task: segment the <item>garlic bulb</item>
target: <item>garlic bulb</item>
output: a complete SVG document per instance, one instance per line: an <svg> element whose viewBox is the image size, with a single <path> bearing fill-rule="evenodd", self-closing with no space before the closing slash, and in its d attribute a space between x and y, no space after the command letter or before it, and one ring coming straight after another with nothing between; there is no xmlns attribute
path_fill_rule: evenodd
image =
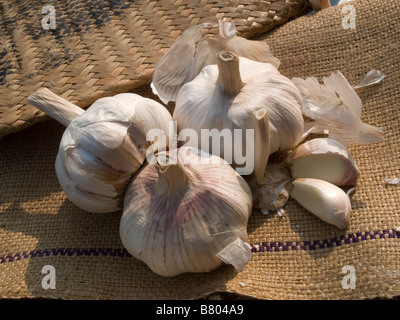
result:
<svg viewBox="0 0 400 320"><path fill-rule="evenodd" d="M218 267L223 263L232 264L238 272L242 270L251 257L251 248L247 242L247 224L252 208L252 195L249 187L243 178L237 174L233 168L222 159L193 148L183 147L158 154L156 164L147 164L134 176L127 189L124 202L124 209L120 224L120 235L123 245L130 254L147 264L150 269L161 276L173 276L188 272L208 272Z"/></svg>
<svg viewBox="0 0 400 320"><path fill-rule="evenodd" d="M384 140L383 133L383 129L361 122L362 101L342 73L338 71L327 77L323 77L323 84L320 84L317 78L311 77L305 79L297 78L293 78L292 80L300 90L303 102L303 114L315 121L306 124L308 127L305 135L312 133L324 133L327 129L329 133L328 137L333 139L341 143L346 146L353 144L377 142L381 142Z"/></svg>
<svg viewBox="0 0 400 320"><path fill-rule="evenodd" d="M152 129L161 129L168 134L168 123L173 119L165 107L153 100L131 93L118 94L112 97L102 98L96 101L85 111L79 107L59 97L47 89L43 89L33 94L28 98L29 102L60 122L67 126L60 143L55 165L57 176L60 184L70 201L82 209L91 212L103 213L116 211L122 209L123 197L126 186L132 176L140 167L146 159L146 152L149 147L157 148L158 144L153 146L151 141L147 141L147 132Z"/></svg>
<svg viewBox="0 0 400 320"><path fill-rule="evenodd" d="M285 151L294 147L301 141L304 130L304 122L302 114L301 97L297 88L289 79L282 75L272 64L253 61L243 57L238 57L234 52L222 51L217 54L217 65L206 66L196 78L182 87L177 96L173 117L177 122L180 133L185 130L193 129L197 132L197 136L201 137L205 130L216 130L220 132L227 130L235 137L235 130L247 137L250 132L245 132L246 129L254 130L254 141L233 138L232 150L228 155L235 154L235 149L239 150L236 155L241 153L244 148L251 153L246 155L248 161L254 161L254 172L258 181L262 182L269 155L277 151ZM227 156L223 147L218 150L210 150L208 143L208 138L203 136L201 141L188 141L186 145L202 149L203 151L221 156L235 167L239 166L237 157L231 161ZM254 142L254 150L248 145Z"/></svg>
<svg viewBox="0 0 400 320"><path fill-rule="evenodd" d="M330 138L317 138L307 141L299 146L287 157L286 162L290 168L291 174L294 179L299 178L314 178L324 180L339 186L356 186L360 173L354 159L348 149L340 143Z"/></svg>
<svg viewBox="0 0 400 320"><path fill-rule="evenodd" d="M219 34L207 37L201 41L203 29L212 27L211 23L206 23L189 27L175 42L167 52L160 60L153 75L151 86L153 93L158 95L162 102L175 101L179 90L184 84L194 79L205 66L217 63L216 55L220 50L232 51L239 55L255 61L271 63L277 68L280 63L279 59L273 56L266 41L249 40L242 37L236 36L236 28L233 22L218 20Z"/></svg>
<svg viewBox="0 0 400 320"><path fill-rule="evenodd" d="M339 228L344 229L348 226L351 212L351 202L349 196L340 188L329 182L323 180L310 178L298 178L293 181L293 187L291 191L291 197L307 210L322 220Z"/></svg>

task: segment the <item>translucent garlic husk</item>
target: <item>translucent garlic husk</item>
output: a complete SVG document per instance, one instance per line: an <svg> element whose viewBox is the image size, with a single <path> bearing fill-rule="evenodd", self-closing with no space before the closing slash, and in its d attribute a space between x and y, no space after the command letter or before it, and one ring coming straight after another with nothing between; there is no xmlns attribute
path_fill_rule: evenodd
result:
<svg viewBox="0 0 400 320"><path fill-rule="evenodd" d="M239 55L255 61L271 63L277 68L280 63L279 59L273 56L266 41L249 40L236 35L236 28L233 22L218 20L219 34L212 36L202 36L204 29L211 27L211 23L206 23L192 26L185 30L166 53L160 60L153 75L151 86L155 95L156 93L165 104L171 101L175 101L179 90L184 84L194 79L206 65L217 64L216 55L220 50L232 51Z"/></svg>
<svg viewBox="0 0 400 320"><path fill-rule="evenodd" d="M326 77L323 77L323 84L319 83L318 79L314 77L310 77L305 79L297 78L292 79L301 93L303 104L303 111L304 115L314 120L307 123L304 137L311 133L315 133L320 134L328 131L328 137L333 139L341 143L346 146L355 144L366 143L375 143L384 141L384 133L383 129L363 122L361 121L362 105L362 101L347 80L339 70Z"/></svg>
<svg viewBox="0 0 400 320"><path fill-rule="evenodd" d="M280 74L278 70L271 64L254 61L243 57L238 57L234 52L220 51L218 55L218 64L204 67L199 75L193 80L182 87L177 96L173 118L177 121L179 133L188 128L196 130L198 138L202 136L202 130L206 129L219 131L228 130L233 133L236 129L242 130L242 137L248 136L246 129L254 130L254 172L259 182L263 181L265 168L270 154L279 151L285 151L294 147L302 140L304 125L301 96L296 86L286 77ZM197 141L190 138L186 145L200 148L204 151L218 155L229 161L222 144L220 150L204 149L204 138ZM243 140L234 140L233 149L238 148L245 151L247 142ZM239 164L232 159L231 164L236 168Z"/></svg>
<svg viewBox="0 0 400 320"><path fill-rule="evenodd" d="M167 109L156 101L131 93L118 94L112 97L101 98L93 103L86 111L53 94L49 90L45 89L30 96L30 102L60 122L67 126L60 143L55 165L56 173L60 184L68 199L83 210L96 213L114 212L122 209L125 188L133 174L139 169L146 159L147 150L151 145L154 150L168 146L168 139L154 143L146 136L150 129L162 129L168 136L168 123L173 120Z"/></svg>
<svg viewBox="0 0 400 320"><path fill-rule="evenodd" d="M120 235L122 243L129 253L146 264L154 272L163 276L172 276L189 272L195 273L212 271L224 263L231 264L240 272L251 258L251 250L247 240L247 225L252 207L252 197L250 188L242 177L227 163L220 158L193 148L182 147L168 152L160 153L156 164L148 164L135 175L129 184L125 196L124 209L120 224Z"/></svg>

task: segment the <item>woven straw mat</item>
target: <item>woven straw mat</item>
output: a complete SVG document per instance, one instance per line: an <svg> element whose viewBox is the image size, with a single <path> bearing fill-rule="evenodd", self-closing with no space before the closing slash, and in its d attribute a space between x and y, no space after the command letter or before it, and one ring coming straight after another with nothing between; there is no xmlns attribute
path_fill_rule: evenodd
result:
<svg viewBox="0 0 400 320"><path fill-rule="evenodd" d="M231 266L224 266L210 273L198 274L185 274L171 278L165 278L152 273L145 264L131 257L123 248L118 233L121 212L102 215L84 212L69 202L59 185L54 168L55 158L64 127L52 120L42 122L24 130L4 137L0 142L0 297L42 297L72 299L178 299L203 298L213 293L233 293L245 298L270 299L353 299L391 298L400 295L400 232L400 185L387 185L385 179L400 176L400 112L398 82L400 75L400 10L397 0L358 0L352 2L356 17L356 29L344 29L341 22L349 11L342 12L343 5L329 8L314 14L308 14L286 23L261 38L268 42L274 54L282 61L280 71L289 77L325 76L339 69L352 84L356 84L373 68L381 71L387 76L381 83L358 91L363 102L362 121L385 129L385 142L350 146L351 151L361 172L358 186L352 198L353 211L348 229L340 230L320 220L289 199L285 213L282 217L273 212L266 216L255 210L250 217L248 229L252 252L251 260L242 272L236 274ZM53 266L56 272L56 289L42 288L42 268L47 265ZM152 98L151 92L146 85L132 91ZM352 287L347 287L349 272L353 273Z"/></svg>
<svg viewBox="0 0 400 320"><path fill-rule="evenodd" d="M157 62L174 41L188 26L207 21L217 22L219 18L233 20L240 35L247 37L256 35L271 29L307 11L309 6L307 0L229 1L197 0L131 0L57 1L54 5L55 29L43 29L42 22L46 25L52 12L47 9L48 1L34 0L0 0L0 138L8 134L28 127L46 118L44 114L27 103L26 99L32 92L41 87L46 87L79 106L86 107L101 97L131 90L148 83Z"/></svg>

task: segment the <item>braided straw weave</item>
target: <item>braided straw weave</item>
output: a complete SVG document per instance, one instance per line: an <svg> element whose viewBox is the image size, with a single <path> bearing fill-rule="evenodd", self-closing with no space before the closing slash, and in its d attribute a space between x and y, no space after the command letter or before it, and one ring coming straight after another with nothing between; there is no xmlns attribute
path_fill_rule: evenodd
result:
<svg viewBox="0 0 400 320"><path fill-rule="evenodd" d="M221 18L233 20L241 36L250 37L269 30L307 11L309 3L305 0L231 1L199 0L143 0L127 1L123 0L65 1L54 3L56 24L54 29L44 29L41 22L45 17L41 10L48 2L37 0L32 1L24 0L15 1L7 0L0 0L0 138L47 118L44 114L26 102L26 98L38 88L46 87L79 106L86 107L101 97L131 90L149 82L157 62L174 41L188 26Z"/></svg>

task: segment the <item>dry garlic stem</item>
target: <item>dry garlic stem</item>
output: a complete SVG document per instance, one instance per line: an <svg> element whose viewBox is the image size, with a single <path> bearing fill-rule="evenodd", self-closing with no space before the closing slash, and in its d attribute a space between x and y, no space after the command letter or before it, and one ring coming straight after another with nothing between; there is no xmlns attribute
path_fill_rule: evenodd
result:
<svg viewBox="0 0 400 320"><path fill-rule="evenodd" d="M235 54L226 51L222 51L217 54L217 62L219 73L217 80L217 84L221 86L222 88L227 94L234 95L238 94L244 86L244 85L241 79L239 68L239 58Z"/></svg>
<svg viewBox="0 0 400 320"><path fill-rule="evenodd" d="M348 226L351 212L351 202L349 196L340 188L326 181L310 178L298 178L293 181L293 187L291 191L291 197L307 210L322 220L339 228L344 229Z"/></svg>
<svg viewBox="0 0 400 320"><path fill-rule="evenodd" d="M224 263L233 265L240 272L251 258L251 249L247 241L247 223L251 213L252 199L250 188L242 177L238 175L232 167L222 159L205 153L193 148L182 147L158 155L158 163L146 165L130 182L125 196L124 209L120 224L120 234L123 245L133 256L147 264L150 269L161 276L173 276L188 272L209 272Z"/></svg>
<svg viewBox="0 0 400 320"><path fill-rule="evenodd" d="M93 103L86 111L54 94L47 89L42 89L29 96L28 101L67 127L61 140L55 166L58 179L60 184L70 201L84 210L91 212L112 212L122 209L123 196L127 184L131 177L145 161L147 149L151 146L157 148L158 144L153 146L151 141L147 141L147 133L152 129L161 129L168 135L168 123L172 118L167 109L157 102L132 93L119 94L112 97L102 98Z"/></svg>
<svg viewBox="0 0 400 320"><path fill-rule="evenodd" d="M356 186L360 173L354 159L347 148L340 143L332 139L326 138L317 138L308 141L302 144L287 157L286 161L290 168L292 177L295 178L314 178L324 180L332 183L338 186Z"/></svg>
<svg viewBox="0 0 400 320"><path fill-rule="evenodd" d="M28 97L28 102L50 116L54 119L62 124L67 127L70 123L73 120L85 112L85 110L74 104L60 97L49 90L45 88L36 92Z"/></svg>

